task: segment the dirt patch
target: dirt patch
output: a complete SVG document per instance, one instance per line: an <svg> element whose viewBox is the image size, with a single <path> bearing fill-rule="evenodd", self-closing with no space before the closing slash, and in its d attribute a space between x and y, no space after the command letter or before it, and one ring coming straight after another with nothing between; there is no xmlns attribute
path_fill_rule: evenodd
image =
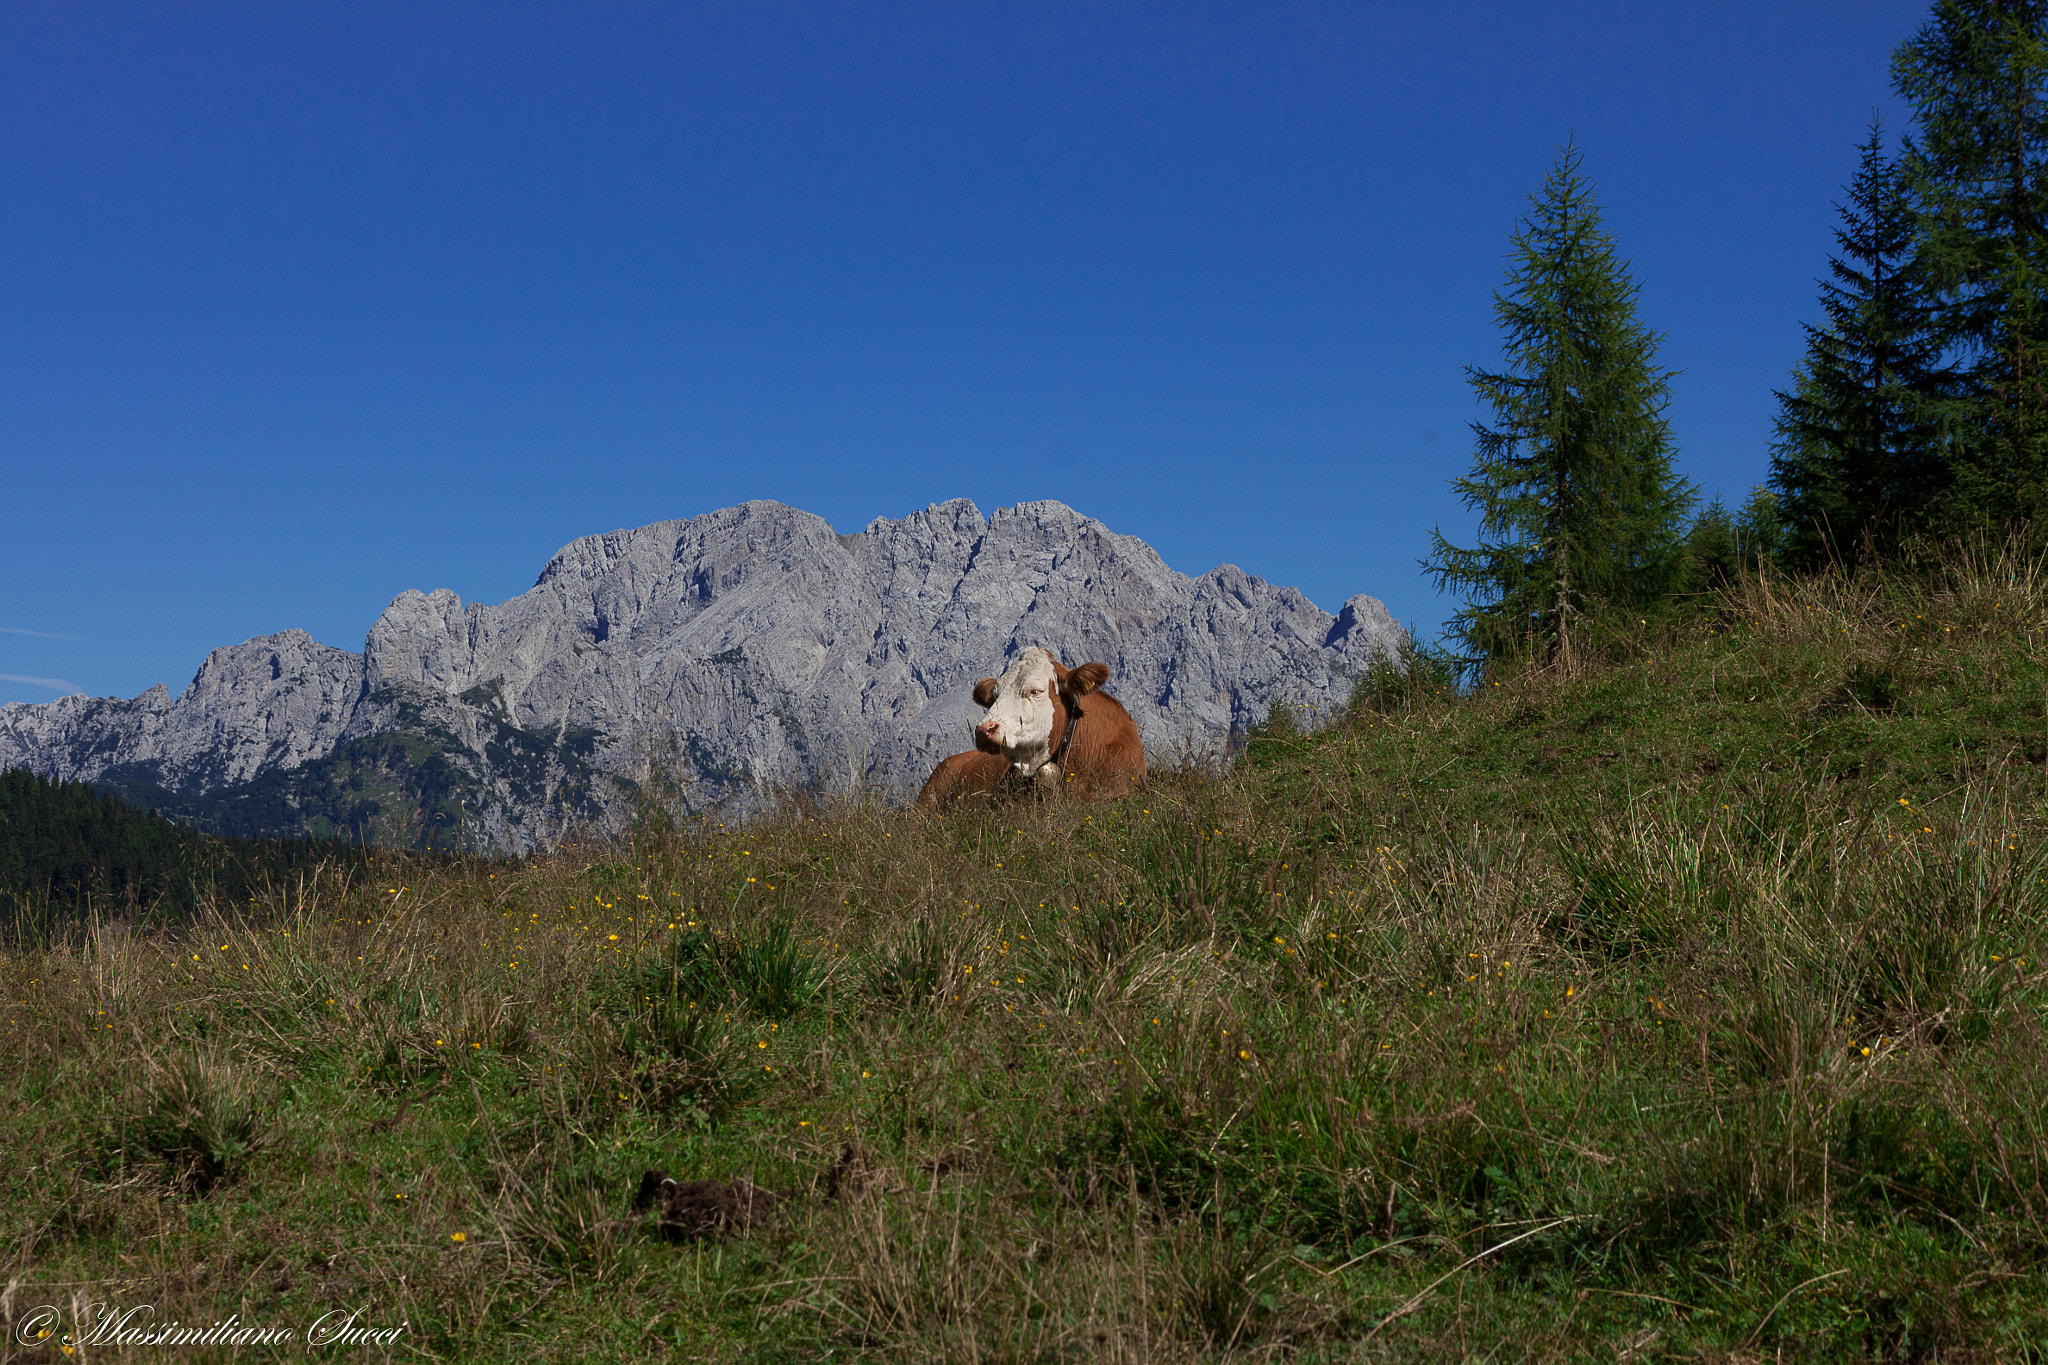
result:
<svg viewBox="0 0 2048 1365"><path fill-rule="evenodd" d="M730 1231L744 1232L763 1224L785 1197L762 1188L741 1177L731 1181L701 1180L678 1182L660 1169L646 1171L632 1205L638 1213L659 1207L662 1234L672 1240L690 1240Z"/></svg>

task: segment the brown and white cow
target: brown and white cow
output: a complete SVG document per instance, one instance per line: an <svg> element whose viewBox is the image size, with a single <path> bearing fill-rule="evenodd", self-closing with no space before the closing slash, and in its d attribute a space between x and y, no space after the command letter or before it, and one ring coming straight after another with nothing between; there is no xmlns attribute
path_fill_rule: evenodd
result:
<svg viewBox="0 0 2048 1365"><path fill-rule="evenodd" d="M992 795L1009 779L1046 790L1066 790L1082 795L1116 795L1143 781L1146 770L1141 740L1133 719L1114 698L1098 689L1108 676L1108 666L1095 661L1069 670L1042 647L1026 648L1000 679L979 679L972 696L989 713L974 730L975 750L944 759L922 790L918 804L930 804L944 798Z"/></svg>

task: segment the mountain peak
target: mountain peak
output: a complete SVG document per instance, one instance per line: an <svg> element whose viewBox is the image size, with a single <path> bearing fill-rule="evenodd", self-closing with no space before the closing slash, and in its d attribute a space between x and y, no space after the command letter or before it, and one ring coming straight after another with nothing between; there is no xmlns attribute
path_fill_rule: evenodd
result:
<svg viewBox="0 0 2048 1365"><path fill-rule="evenodd" d="M771 783L913 791L939 758L969 746L972 684L1032 644L1075 664L1099 659L1111 669L1109 684L1157 752L1219 745L1278 700L1325 714L1347 700L1352 681L1405 636L1376 598L1355 596L1333 617L1300 594L1225 563L1195 579L1171 569L1150 546L1054 500L1024 502L984 515L960 497L842 536L818 516L768 500L574 540L552 556L529 591L502 604L466 604L448 589L400 592L379 617L357 655L291 630L215 650L174 704L160 688L131 701L77 698L0 709L0 764L130 786L205 811L208 802L315 832L338 830L412 841L455 828L466 841L520 849L545 844L577 822L615 818L651 778L706 804Z"/></svg>

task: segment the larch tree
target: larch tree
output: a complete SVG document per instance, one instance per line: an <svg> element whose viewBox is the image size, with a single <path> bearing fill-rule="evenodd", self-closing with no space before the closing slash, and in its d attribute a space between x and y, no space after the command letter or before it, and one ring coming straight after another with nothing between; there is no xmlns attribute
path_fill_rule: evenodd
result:
<svg viewBox="0 0 2048 1365"><path fill-rule="evenodd" d="M1482 661L1532 651L1571 667L1583 613L1601 603L1637 605L1673 589L1683 571L1683 521L1694 494L1672 469L1672 439L1666 416L1670 374L1657 366L1658 337L1636 317L1639 288L1606 231L1577 146L1566 145L1511 236L1511 265L1493 308L1503 337L1504 370L1466 369L1467 381L1491 412L1491 422L1474 422L1474 466L1452 486L1480 519L1478 545L1455 547L1437 530L1425 568L1440 588L1467 598L1451 628Z"/></svg>

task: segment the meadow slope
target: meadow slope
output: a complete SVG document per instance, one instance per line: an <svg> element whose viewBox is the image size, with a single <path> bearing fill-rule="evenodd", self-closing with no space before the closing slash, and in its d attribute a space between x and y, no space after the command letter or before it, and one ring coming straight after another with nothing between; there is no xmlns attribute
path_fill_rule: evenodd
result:
<svg viewBox="0 0 2048 1365"><path fill-rule="evenodd" d="M1605 662L1579 677L1498 676L1467 698L1387 675L1313 736L1269 726L1229 771L1164 773L1137 798L1089 806L1023 801L930 814L840 801L735 828L646 820L633 838L514 863L377 860L368 875L311 877L167 935L95 925L5 954L4 1240L11 1332L32 1301L152 1304L160 1318L301 1326L336 1308L405 1330L393 1355L444 1359L981 1360L2025 1360L2048 1353L2048 943L2048 583L2035 563L1986 552L1915 580L1749 581L1674 620L1610 622ZM683 1178L748 1179L785 1197L759 1225L673 1240L628 1201L649 1167Z"/></svg>

